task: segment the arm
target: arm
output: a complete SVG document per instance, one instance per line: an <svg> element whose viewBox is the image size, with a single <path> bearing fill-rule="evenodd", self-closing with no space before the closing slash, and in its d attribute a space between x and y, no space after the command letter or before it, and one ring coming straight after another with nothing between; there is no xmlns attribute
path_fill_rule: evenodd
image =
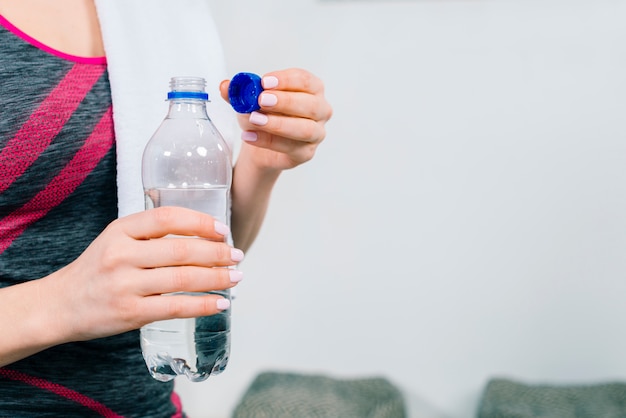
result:
<svg viewBox="0 0 626 418"><path fill-rule="evenodd" d="M264 169L251 162L255 151L252 146L244 143L239 154L237 162L234 168L232 194L232 211L231 218L233 233L233 239L237 246L245 251L251 246L261 227L269 204L271 192L280 174L280 170Z"/></svg>
<svg viewBox="0 0 626 418"><path fill-rule="evenodd" d="M321 80L307 71L300 69L289 69L266 74L263 78L264 91L259 98L260 111L238 116L240 125L243 130L242 138L244 142L234 169L232 191L233 195L232 208L232 222L233 238L238 248L246 250L250 247L257 235L267 210L272 189L281 172L295 167L313 158L317 148L325 136L325 123L332 117L332 109L324 96L324 86ZM229 84L226 79L220 86L222 97L227 101Z"/></svg>

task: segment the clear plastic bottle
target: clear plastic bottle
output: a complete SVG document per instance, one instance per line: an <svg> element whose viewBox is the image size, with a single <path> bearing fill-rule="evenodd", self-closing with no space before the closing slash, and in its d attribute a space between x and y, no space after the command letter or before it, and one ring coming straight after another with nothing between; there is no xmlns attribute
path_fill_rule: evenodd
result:
<svg viewBox="0 0 626 418"><path fill-rule="evenodd" d="M144 149L142 164L142 174L146 209L164 206L180 206L208 213L224 224L229 225L230 191L232 176L231 152L228 146L208 116L206 106L208 95L205 91L205 79L196 77L173 77L170 83L171 90L168 94L169 112ZM141 347L146 364L152 376L159 381L170 381L178 375L184 375L193 382L206 380L210 375L220 373L227 365L230 349L230 308L212 316L187 319L176 319L154 322L141 328ZM216 292L230 300L230 291Z"/></svg>

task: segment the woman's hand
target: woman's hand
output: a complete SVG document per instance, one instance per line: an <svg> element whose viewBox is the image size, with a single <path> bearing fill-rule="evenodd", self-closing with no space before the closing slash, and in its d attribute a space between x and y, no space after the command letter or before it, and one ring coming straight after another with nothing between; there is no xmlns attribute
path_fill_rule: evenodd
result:
<svg viewBox="0 0 626 418"><path fill-rule="evenodd" d="M229 307L229 300L213 294L199 296L181 295L161 295L178 292L204 292L227 289L235 286L242 276L239 271L226 268L235 265L243 259L243 252L224 243L224 238L229 232L228 227L216 221L209 215L177 207L162 207L121 218L112 222L84 252L79 258L61 270L43 279L46 292L44 296L56 314L55 319L67 341L84 340L112 335L138 328L153 321L175 318L185 318L211 315Z"/></svg>
<svg viewBox="0 0 626 418"><path fill-rule="evenodd" d="M243 130L242 138L245 144L253 145L253 150L242 150L242 153L250 153L251 160L258 168L280 171L292 168L310 160L314 155L317 148L326 136L325 123L332 117L332 109L324 96L324 85L321 80L306 70L298 69L289 69L265 74L262 78L264 91L259 98L260 111L238 116L240 125ZM220 85L221 95L227 101L229 80L224 80Z"/></svg>

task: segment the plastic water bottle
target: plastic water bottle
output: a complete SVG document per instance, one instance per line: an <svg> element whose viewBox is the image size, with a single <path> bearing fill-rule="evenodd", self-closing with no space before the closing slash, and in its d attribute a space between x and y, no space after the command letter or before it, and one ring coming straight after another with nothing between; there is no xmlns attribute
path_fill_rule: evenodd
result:
<svg viewBox="0 0 626 418"><path fill-rule="evenodd" d="M164 206L180 206L208 213L224 224L230 225L230 191L232 176L231 152L228 146L208 116L206 106L208 95L205 91L205 79L195 77L173 77L170 83L171 90L168 94L169 108L167 115L148 143L144 151L142 163L142 174L146 209ZM228 363L230 348L230 308L213 316L159 321L141 327L141 346L144 359L151 375L159 381L169 381L180 375L184 375L191 381L198 382L223 371ZM230 300L230 290L215 292Z"/></svg>

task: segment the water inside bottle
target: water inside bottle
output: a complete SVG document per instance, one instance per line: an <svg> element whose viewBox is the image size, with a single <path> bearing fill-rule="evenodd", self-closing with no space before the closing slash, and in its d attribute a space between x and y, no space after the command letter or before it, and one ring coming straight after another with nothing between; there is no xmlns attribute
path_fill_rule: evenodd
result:
<svg viewBox="0 0 626 418"><path fill-rule="evenodd" d="M141 347L146 364L152 377L160 381L169 381L180 375L184 375L193 382L205 381L209 376L221 373L227 365L230 351L230 308L212 316L186 319L176 319L154 322L141 328ZM150 189L145 192L146 208L165 206L181 206L211 214L219 221L226 223L227 219L229 197L227 187L211 187L209 188L199 188L177 189L172 188ZM230 291L210 292L230 298Z"/></svg>
<svg viewBox="0 0 626 418"><path fill-rule="evenodd" d="M159 381L169 381L179 375L184 375L191 381L196 382L206 380L209 376L221 373L227 365L230 351L230 313L226 310L212 316L187 319L178 319L155 322L144 327L141 334L141 344L144 358L152 376Z"/></svg>
<svg viewBox="0 0 626 418"><path fill-rule="evenodd" d="M209 214L222 223L227 223L227 216L229 209L228 205L229 199L227 187L219 186L202 188L198 187L186 188L156 188L145 191L145 195L146 209L154 208L164 206L176 206L188 208Z"/></svg>

